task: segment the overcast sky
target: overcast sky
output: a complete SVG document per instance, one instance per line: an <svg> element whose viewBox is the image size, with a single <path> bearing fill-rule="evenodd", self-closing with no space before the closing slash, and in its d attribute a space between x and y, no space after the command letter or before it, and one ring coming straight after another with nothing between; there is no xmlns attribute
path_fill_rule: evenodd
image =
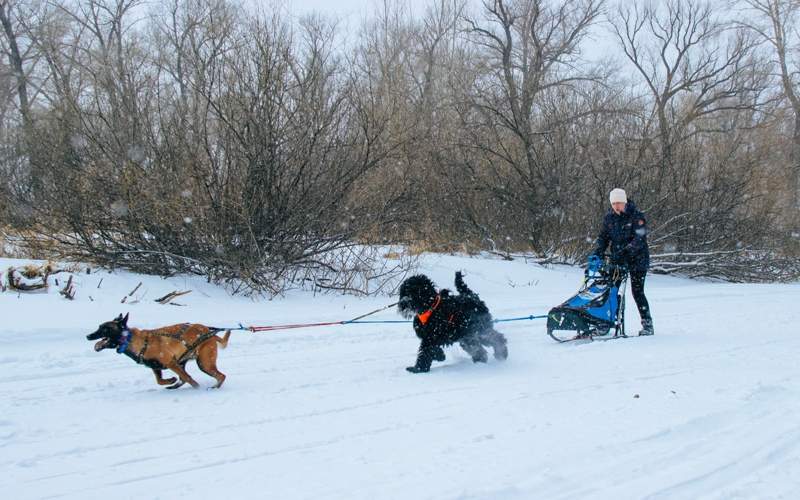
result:
<svg viewBox="0 0 800 500"><path fill-rule="evenodd" d="M325 13L357 18L377 4L380 0L287 0L286 3L292 11L299 14L314 11ZM431 0L405 0L405 3L411 7L413 12L417 14L424 12L425 7L431 3Z"/></svg>
<svg viewBox="0 0 800 500"><path fill-rule="evenodd" d="M297 16L314 12L335 16L341 20L346 32L353 34L360 26L361 21L382 4L382 0L276 0L282 3L291 14ZM610 35L602 25L595 25L591 31L591 40L587 40L583 45L584 56L589 59L594 60L604 59L609 53L616 52L616 48ZM427 6L432 5L439 0L402 0L413 15L420 16L424 14ZM247 3L263 6L271 4L275 0L243 0ZM480 0L468 0L467 4L476 9L480 4Z"/></svg>

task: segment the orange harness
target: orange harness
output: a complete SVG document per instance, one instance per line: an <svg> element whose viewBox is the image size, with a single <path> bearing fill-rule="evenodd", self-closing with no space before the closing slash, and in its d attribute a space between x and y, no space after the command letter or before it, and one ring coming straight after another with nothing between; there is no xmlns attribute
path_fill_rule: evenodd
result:
<svg viewBox="0 0 800 500"><path fill-rule="evenodd" d="M437 309L441 302L441 296L437 294L436 299L432 307L426 311L417 315L417 317L422 324L426 325L434 311Z"/></svg>

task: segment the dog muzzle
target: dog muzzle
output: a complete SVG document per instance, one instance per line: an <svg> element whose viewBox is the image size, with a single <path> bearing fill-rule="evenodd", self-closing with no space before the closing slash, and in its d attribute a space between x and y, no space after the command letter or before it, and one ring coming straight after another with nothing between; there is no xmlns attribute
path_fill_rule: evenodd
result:
<svg viewBox="0 0 800 500"><path fill-rule="evenodd" d="M101 338L94 346L94 350L97 352L110 347L110 339L106 338Z"/></svg>

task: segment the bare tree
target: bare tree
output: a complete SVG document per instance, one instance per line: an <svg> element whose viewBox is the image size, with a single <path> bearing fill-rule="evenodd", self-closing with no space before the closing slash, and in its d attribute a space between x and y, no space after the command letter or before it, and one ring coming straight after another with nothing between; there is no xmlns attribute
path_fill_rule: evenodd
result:
<svg viewBox="0 0 800 500"><path fill-rule="evenodd" d="M384 244L403 243L421 249L536 253L539 262L580 261L592 243L610 188L623 184L649 214L655 271L736 280L790 279L800 272L787 222L776 215L789 196L785 168L793 143L786 124L798 117L790 96L797 91L795 3L752 0L747 7L760 14L737 26L705 2L692 0L621 4L612 18L621 60L635 69L633 82L612 62L587 60L584 50L606 7L602 0L483 0L474 12L466 0L431 0L424 14L415 18L402 0L382 0L350 44L336 21L316 15L289 19L279 10L246 10L235 0L170 0L161 4L132 0L0 0L0 97L7 96L0 107L0 226L34 255L85 260L159 274L195 273L228 285L232 291L276 294L293 287L366 293L390 289L409 262L384 257ZM774 34L780 24L787 86L777 98L758 44ZM781 9L773 20L759 5Z"/></svg>
<svg viewBox="0 0 800 500"><path fill-rule="evenodd" d="M5 54L8 59L8 65L14 76L16 83L16 92L19 104L19 112L26 125L30 120L30 104L28 86L28 79L25 66L26 50L20 46L19 22L15 18L18 14L17 5L9 0L0 0L0 23L3 29Z"/></svg>
<svg viewBox="0 0 800 500"><path fill-rule="evenodd" d="M800 0L744 0L744 4L748 7L745 11L746 15L737 23L755 33L770 46L774 61L778 69L778 74L783 93L791 108L794 118L792 137L791 164L790 178L794 187L793 193L793 205L800 210L800 27ZM752 18L748 15L752 13L756 16Z"/></svg>
<svg viewBox="0 0 800 500"><path fill-rule="evenodd" d="M657 248L666 245L670 259L681 252L694 253L712 248L729 249L738 244L744 250L739 234L747 233L743 227L754 228L746 209L752 169L743 169L734 159L745 143L741 134L734 133L722 163L709 164L703 151L716 133L730 133L741 128L736 120L750 120L748 127L758 122L756 113L764 103L766 71L754 53L756 42L745 30L735 28L720 17L709 2L689 0L669 0L661 4L621 3L611 21L619 47L635 69L652 104L644 128L644 140L657 146L649 162L643 156L637 186L655 223L653 238ZM734 223L742 224L741 232L729 230ZM692 186L705 186L700 193ZM758 241L757 230L752 241Z"/></svg>
<svg viewBox="0 0 800 500"><path fill-rule="evenodd" d="M466 122L482 121L483 134L490 132L489 143L476 136L472 141L486 157L492 173L489 178L495 186L495 193L506 203L520 207L527 213L526 222L531 227L530 240L539 253L546 253L547 245L539 228L546 218L542 216L559 205L557 196L542 197L542 193L558 193L562 173L544 153L543 148L551 129L571 122L584 113L596 113L597 109L585 108L552 120L543 119L547 99L571 93L580 93L581 83L600 80L601 74L590 66L580 65L580 45L588 33L588 29L600 17L603 2L595 0L571 0L558 3L543 1L510 2L502 0L483 1L484 21L467 18L467 29L474 43L483 49L482 62L478 69L486 73L475 81L472 100L475 112L463 117ZM509 174L516 178L511 186L507 181Z"/></svg>
<svg viewBox="0 0 800 500"><path fill-rule="evenodd" d="M47 99L50 79L41 45L37 38L38 34L53 30L54 21L48 14L53 10L45 0L34 0L27 2L4 0L0 3L0 23L2 30L0 37L0 49L7 64L8 73L4 75L15 83L10 86L9 107L3 110L4 154L1 169L6 186L1 188L12 195L19 194L29 199L42 186L42 181L35 173L36 158L41 150L34 138L33 130L37 123L36 119ZM8 214L18 216L25 212L25 208L10 204ZM11 113L11 103L15 104Z"/></svg>
<svg viewBox="0 0 800 500"><path fill-rule="evenodd" d="M220 1L166 6L166 20L151 24L152 30L137 30L133 0L92 1L75 5L59 5L81 36L70 39L80 50L62 43L53 58L77 67L82 78L65 81L69 89L34 132L44 154L36 158L37 175L48 181L35 206L38 222L28 244L53 243L67 256L157 273L191 272L229 283L234 290L274 293L310 281L331 289L355 290L353 275L366 277L358 281L365 290L386 273L371 274L369 264L378 257L357 239L387 220L383 213L372 213L354 197L357 184L397 146L399 140L388 134L388 115L376 113L369 94L362 94L333 49L336 25L312 16L291 27L277 15L245 19L231 4ZM151 42L168 49L151 51Z"/></svg>
<svg viewBox="0 0 800 500"><path fill-rule="evenodd" d="M757 62L751 56L755 43L742 30L730 31L727 23L719 19L710 3L692 0L669 0L661 4L621 3L611 21L619 46L641 78L654 103L654 115L660 149L662 171L656 181L659 185L665 181L669 164L674 161L674 149L676 144L703 130L693 127L700 118L720 111L747 108L750 104L733 98L761 89L751 76Z"/></svg>

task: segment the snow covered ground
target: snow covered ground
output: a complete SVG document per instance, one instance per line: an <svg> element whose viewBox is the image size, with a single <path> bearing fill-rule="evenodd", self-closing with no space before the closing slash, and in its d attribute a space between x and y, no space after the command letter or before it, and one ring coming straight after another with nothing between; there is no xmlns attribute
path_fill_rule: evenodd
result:
<svg viewBox="0 0 800 500"><path fill-rule="evenodd" d="M509 339L510 360L475 366L457 346L447 350L448 359L427 374L411 375L403 369L414 361L417 341L408 325L354 325L255 334L236 331L218 364L228 377L221 391L158 388L150 371L111 351L95 353L85 335L121 312L131 312L130 326L151 327L187 321L211 324L267 324L348 319L391 302L390 298L360 298L292 293L287 298L258 302L233 297L200 279L142 277L127 273L78 275L78 295L72 303L52 293L19 297L10 291L0 295L0 496L9 499L50 498L206 498L475 499L796 498L800 489L800 378L798 374L800 285L746 285L705 283L650 276L647 288L655 318L656 336L579 345L558 345L546 336L543 320L500 324ZM517 261L431 255L422 259L422 269L441 285L452 287L453 270L465 269L467 283L482 295L497 318L543 313L576 291L582 271L565 267L547 269ZM152 299L178 288L194 291L178 300L187 307L158 306ZM140 304L124 305L119 302L141 280L147 295ZM191 363L187 368L206 388L213 383ZM638 314L628 300L629 329L638 330ZM380 315L381 319L400 319L392 310ZM0 260L0 270L12 262Z"/></svg>

